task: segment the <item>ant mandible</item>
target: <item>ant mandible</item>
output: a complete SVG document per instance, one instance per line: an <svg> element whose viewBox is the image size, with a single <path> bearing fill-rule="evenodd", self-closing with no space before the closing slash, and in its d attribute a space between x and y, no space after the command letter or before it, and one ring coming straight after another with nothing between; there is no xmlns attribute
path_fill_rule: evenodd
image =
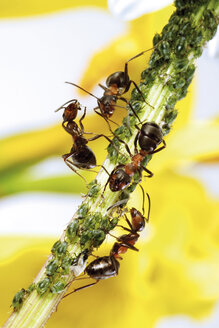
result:
<svg viewBox="0 0 219 328"><path fill-rule="evenodd" d="M143 216L137 209L133 208L130 211L132 219L132 222L129 221L126 215L125 216L127 222L130 228L119 226L131 233L116 237L118 242L114 243L114 244L110 252L109 256L99 257L93 261L86 267L85 272L88 276L96 281L92 283L86 285L75 289L71 292L63 296L66 297L73 293L78 291L92 286L96 284L101 280L102 280L117 276L120 266L120 264L117 259L122 260L120 254L126 253L128 249L139 251L134 245L137 241L139 237L138 233L144 229L145 223L149 221L150 211L151 204L149 195L147 194L148 199L149 203L147 219ZM143 213L144 215L144 192L141 186L143 193Z"/></svg>
<svg viewBox="0 0 219 328"><path fill-rule="evenodd" d="M142 163L145 158L148 154L152 154L156 153L160 151L166 147L166 143L163 139L163 134L161 129L157 123L153 122L148 122L142 125L141 129L136 125L138 132L135 138L134 143L135 149L135 153L133 156L127 144L125 144L126 149L129 154L131 158L131 163L117 165L111 173L105 186L103 192L104 193L108 182L110 190L114 192L119 191L125 188L130 184L135 173L138 172L140 178L143 170L150 174L146 177L152 177L153 173L143 166ZM163 141L163 146L156 150L157 146ZM137 146L137 142L140 146L140 150L138 153Z"/></svg>

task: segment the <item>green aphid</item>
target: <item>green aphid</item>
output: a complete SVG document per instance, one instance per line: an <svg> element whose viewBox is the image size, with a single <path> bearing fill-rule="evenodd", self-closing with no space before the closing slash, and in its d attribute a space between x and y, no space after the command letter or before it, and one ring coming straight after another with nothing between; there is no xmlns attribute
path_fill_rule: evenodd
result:
<svg viewBox="0 0 219 328"><path fill-rule="evenodd" d="M74 220L68 225L66 231L66 236L69 240L71 242L74 240L77 235L79 227L79 223L77 219Z"/></svg>
<svg viewBox="0 0 219 328"><path fill-rule="evenodd" d="M115 217L116 218L111 219L109 223L109 230L112 230L117 226L119 219Z"/></svg>
<svg viewBox="0 0 219 328"><path fill-rule="evenodd" d="M12 301L12 305L14 309L14 311L18 311L21 307L23 303L25 295L26 295L26 291L23 287L21 290L16 293Z"/></svg>
<svg viewBox="0 0 219 328"><path fill-rule="evenodd" d="M70 266L72 265L73 259L70 255L66 255L62 260L61 265L62 270L63 268L64 274L70 273L69 272Z"/></svg>
<svg viewBox="0 0 219 328"><path fill-rule="evenodd" d="M181 36L179 39L177 39L175 47L175 52L177 56L184 56L187 50L187 41L185 37Z"/></svg>
<svg viewBox="0 0 219 328"><path fill-rule="evenodd" d="M29 294L34 290L36 289L36 285L37 284L33 283L28 287L29 288L25 291Z"/></svg>
<svg viewBox="0 0 219 328"><path fill-rule="evenodd" d="M50 261L46 267L46 272L47 276L53 276L57 271L59 267L59 263L57 259L54 259Z"/></svg>
<svg viewBox="0 0 219 328"><path fill-rule="evenodd" d="M50 291L54 294L60 293L63 292L66 286L66 283L62 280L58 280L50 289Z"/></svg>
<svg viewBox="0 0 219 328"><path fill-rule="evenodd" d="M51 282L49 278L48 277L44 279L40 281L39 281L36 287L36 289L38 293L38 294L42 295L48 291L51 284Z"/></svg>
<svg viewBox="0 0 219 328"><path fill-rule="evenodd" d="M160 43L158 47L159 50L162 56L165 60L168 60L170 57L171 52L170 50L170 46L169 42L165 41L164 41Z"/></svg>
<svg viewBox="0 0 219 328"><path fill-rule="evenodd" d="M174 123L172 122L176 119L177 115L177 112L178 114L177 110L174 110L170 112L165 115L164 119L165 123L169 124Z"/></svg>
<svg viewBox="0 0 219 328"><path fill-rule="evenodd" d="M81 219L85 217L87 215L88 211L89 208L87 204L84 204L80 206L77 212L79 220L80 219Z"/></svg>
<svg viewBox="0 0 219 328"><path fill-rule="evenodd" d="M98 194L100 190L100 188L99 184L94 184L96 185L92 185L89 190L87 195L90 197L94 197L93 198L97 197Z"/></svg>
<svg viewBox="0 0 219 328"><path fill-rule="evenodd" d="M84 246L86 245L88 247L90 246L95 247L101 246L100 245L104 240L106 235L105 234L103 230L87 230L89 231L84 231L81 236L80 241L81 245Z"/></svg>

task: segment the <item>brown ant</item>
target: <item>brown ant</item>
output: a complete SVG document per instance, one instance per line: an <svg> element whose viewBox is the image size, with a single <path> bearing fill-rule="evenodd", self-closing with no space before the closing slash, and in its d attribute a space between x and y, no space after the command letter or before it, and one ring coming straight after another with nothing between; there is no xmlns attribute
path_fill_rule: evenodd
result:
<svg viewBox="0 0 219 328"><path fill-rule="evenodd" d="M144 217L137 209L133 208L130 211L132 219L131 223L125 214L126 221L130 227L128 228L121 226L119 226L131 233L116 237L118 242L114 243L114 244L110 252L109 256L99 257L93 261L86 267L85 272L88 276L96 281L92 283L86 285L75 289L71 292L65 295L65 297L73 293L78 291L92 286L96 284L101 280L102 280L117 276L120 266L120 264L117 259L121 260L122 259L120 255L126 253L128 249L139 251L134 245L137 241L139 237L138 232L142 231L145 226L145 222L149 222L150 210L151 204L149 195L147 194L149 205L147 218ZM144 215L144 192L141 186L143 193L143 213ZM85 277L80 279L86 279Z"/></svg>
<svg viewBox="0 0 219 328"><path fill-rule="evenodd" d="M153 173L143 166L142 163L145 158L148 154L152 154L156 153L160 151L167 146L163 138L163 134L161 129L157 123L153 122L148 122L142 125L141 129L136 125L138 132L135 138L134 143L135 149L135 153L133 156L127 144L125 144L126 149L129 154L131 158L131 163L117 165L111 173L105 186L103 192L104 193L108 182L110 190L114 192L119 191L127 187L131 183L133 175L138 172L140 178L142 174L142 170L146 171L149 175L146 177L152 177ZM157 146L163 141L163 146L156 150ZM138 142L141 150L138 153L137 147Z"/></svg>

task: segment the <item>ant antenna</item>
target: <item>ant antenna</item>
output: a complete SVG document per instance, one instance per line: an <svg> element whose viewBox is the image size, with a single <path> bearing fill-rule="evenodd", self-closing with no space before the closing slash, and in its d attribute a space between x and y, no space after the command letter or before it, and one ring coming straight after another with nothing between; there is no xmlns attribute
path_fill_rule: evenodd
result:
<svg viewBox="0 0 219 328"><path fill-rule="evenodd" d="M92 96L98 100L100 99L94 95L83 88L76 84L69 82L64 82L66 83L77 87L88 94Z"/></svg>
<svg viewBox="0 0 219 328"><path fill-rule="evenodd" d="M151 203L150 197L148 193L146 193L148 200L149 205L148 208L148 214L146 220L148 223L150 215Z"/></svg>
<svg viewBox="0 0 219 328"><path fill-rule="evenodd" d="M57 112L61 109L65 109L65 107L64 106L74 101L76 104L77 100L76 99L72 99L68 101L61 106L57 109L54 111ZM79 110L81 109L79 108L78 108Z"/></svg>

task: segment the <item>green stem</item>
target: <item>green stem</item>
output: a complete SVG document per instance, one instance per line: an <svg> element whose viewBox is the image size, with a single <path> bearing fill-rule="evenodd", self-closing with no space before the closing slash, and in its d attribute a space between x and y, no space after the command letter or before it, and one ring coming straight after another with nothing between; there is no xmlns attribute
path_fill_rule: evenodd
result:
<svg viewBox="0 0 219 328"><path fill-rule="evenodd" d="M94 182L90 183L90 188L86 198L63 233L59 241L54 244L51 254L32 285L27 290L23 289L15 295L12 303L14 310L10 317L3 327L22 328L26 327L31 328L43 327L46 322L66 292L70 282L84 270L88 257L94 248L99 247L109 232L117 225L118 219L106 210L119 200L128 201L129 197L139 182L139 176L135 177L131 186L120 192L112 192L107 186L103 199L102 192L108 179L107 173L101 168ZM200 56L206 41L210 40L216 32L219 12L219 0L175 0L177 9L160 35L156 34L153 41L155 49L149 62L149 67L142 74L142 80L139 87L147 102L144 102L136 89L133 90L130 101L141 121L154 121L160 125L164 135L168 134L172 124L178 113L174 108L177 101L185 97L189 85L194 75L196 58ZM128 131L126 118L124 124L115 131L116 135L128 144L133 152L136 133L135 124L139 123L130 111L130 124L132 135ZM109 155L103 164L107 171L111 173L117 164L130 162L130 157L119 154L111 144L108 148ZM122 153L127 154L123 144L119 143L117 138L113 141ZM148 155L145 159L145 166L152 156Z"/></svg>

